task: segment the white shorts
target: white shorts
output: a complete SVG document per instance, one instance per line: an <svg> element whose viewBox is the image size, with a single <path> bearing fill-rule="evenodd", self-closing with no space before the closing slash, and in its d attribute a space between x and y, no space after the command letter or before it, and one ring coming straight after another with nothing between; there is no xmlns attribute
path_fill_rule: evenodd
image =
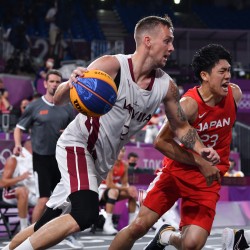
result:
<svg viewBox="0 0 250 250"><path fill-rule="evenodd" d="M17 199L15 195L15 191L17 187L14 188L6 190L8 189L4 189L3 191L3 195L2 197L4 202L5 202L12 205L17 205ZM33 207L34 206L35 206L37 202L37 198L36 194L30 193L29 191L28 200L28 205Z"/></svg>
<svg viewBox="0 0 250 250"><path fill-rule="evenodd" d="M108 188L106 184L102 183L102 185L101 183L98 189L99 193L99 202L102 198L103 194L107 188ZM119 183L114 184L118 187L119 187L123 186Z"/></svg>
<svg viewBox="0 0 250 250"><path fill-rule="evenodd" d="M58 164L59 169L62 177L60 182L58 183L46 205L49 207L54 209L59 208L64 210L70 205L67 199L70 194L80 190L91 190L98 193L98 187L102 180L97 175L95 166L94 161L88 150L82 147L74 147L72 146L68 147L64 147L57 145L56 150L56 157Z"/></svg>
<svg viewBox="0 0 250 250"><path fill-rule="evenodd" d="M155 139L159 132L159 130L157 126L158 125L147 125L146 130L144 142L147 143L153 143Z"/></svg>
<svg viewBox="0 0 250 250"><path fill-rule="evenodd" d="M98 187L99 195L99 201L100 201L103 195L103 194L107 188L107 185L105 184L100 184L99 189Z"/></svg>

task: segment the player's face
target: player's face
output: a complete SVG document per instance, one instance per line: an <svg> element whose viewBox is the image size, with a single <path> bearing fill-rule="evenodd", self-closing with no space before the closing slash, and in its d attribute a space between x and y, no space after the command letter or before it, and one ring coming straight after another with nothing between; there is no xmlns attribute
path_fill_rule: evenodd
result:
<svg viewBox="0 0 250 250"><path fill-rule="evenodd" d="M48 80L49 81L45 81L45 88L46 88L48 93L53 96L54 96L56 90L60 84L61 82L61 77L57 75L53 74L50 74Z"/></svg>
<svg viewBox="0 0 250 250"><path fill-rule="evenodd" d="M209 85L213 93L214 93L220 96L226 96L228 93L228 87L230 82L231 76L231 66L228 62L227 60L220 60L215 66L212 70L210 74L208 74L208 79Z"/></svg>
<svg viewBox="0 0 250 250"><path fill-rule="evenodd" d="M164 67L166 64L167 60L171 54L174 50L173 42L174 38L173 34L173 30L168 28L167 26L159 25L156 29L156 30L150 37L150 45L151 43L150 54L151 56L154 60L155 65L156 63L156 67Z"/></svg>

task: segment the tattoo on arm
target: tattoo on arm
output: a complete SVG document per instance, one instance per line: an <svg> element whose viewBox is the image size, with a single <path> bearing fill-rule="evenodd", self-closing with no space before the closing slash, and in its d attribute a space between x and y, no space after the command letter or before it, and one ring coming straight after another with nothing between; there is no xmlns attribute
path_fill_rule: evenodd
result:
<svg viewBox="0 0 250 250"><path fill-rule="evenodd" d="M188 133L181 138L180 141L186 148L193 149L196 141L197 140L201 143L203 144L195 129L196 128L192 128L190 129L189 129Z"/></svg>
<svg viewBox="0 0 250 250"><path fill-rule="evenodd" d="M172 95L176 101L177 102L179 102L180 98L179 91L177 86L173 81L171 85L170 83L170 91Z"/></svg>
<svg viewBox="0 0 250 250"><path fill-rule="evenodd" d="M178 105L177 115L180 119L182 121L186 121L187 119L185 114L179 102Z"/></svg>
<svg viewBox="0 0 250 250"><path fill-rule="evenodd" d="M173 81L172 84L170 86L170 91L177 105L177 117L182 121L186 121L187 119L185 114L179 102L180 98L179 91L177 86ZM172 125L175 123L173 123L175 119L175 118L169 115L168 114L168 119Z"/></svg>

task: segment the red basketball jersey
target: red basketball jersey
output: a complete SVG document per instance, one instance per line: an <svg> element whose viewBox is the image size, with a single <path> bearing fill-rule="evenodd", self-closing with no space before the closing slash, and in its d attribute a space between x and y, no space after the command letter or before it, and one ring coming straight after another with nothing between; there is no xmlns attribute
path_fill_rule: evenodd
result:
<svg viewBox="0 0 250 250"><path fill-rule="evenodd" d="M186 92L184 96L193 98L197 102L198 106L198 114L196 119L192 125L197 131L205 146L212 147L216 150L220 157L220 163L216 166L220 169L222 176L228 170L229 164L230 147L232 136L232 128L236 119L236 105L233 96L231 86L228 87L228 95L221 100L216 106L212 107L208 106L202 99L198 92L198 85ZM164 159L164 165L168 165L174 161L168 159ZM174 163L178 167L185 165L178 162Z"/></svg>
<svg viewBox="0 0 250 250"><path fill-rule="evenodd" d="M121 183L121 179L122 177L125 173L125 166L123 161L121 161L119 162L113 166L113 182L116 183ZM103 179L102 184L106 184L106 180L104 180Z"/></svg>
<svg viewBox="0 0 250 250"><path fill-rule="evenodd" d="M114 165L113 170L113 182L116 183L120 183L121 181L121 179L125 172L125 169L124 162L120 161L117 166L117 164Z"/></svg>

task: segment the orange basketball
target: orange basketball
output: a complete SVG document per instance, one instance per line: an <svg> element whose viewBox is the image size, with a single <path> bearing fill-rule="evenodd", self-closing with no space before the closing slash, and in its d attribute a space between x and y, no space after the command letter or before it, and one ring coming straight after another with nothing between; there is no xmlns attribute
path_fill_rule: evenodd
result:
<svg viewBox="0 0 250 250"><path fill-rule="evenodd" d="M113 79L106 73L100 70L90 70L87 72L85 72L83 77L77 77L77 82L73 82L73 88L70 89L70 98L71 102L76 110L83 114L89 116L98 117L105 114L111 110L117 98L117 88L115 83Z"/></svg>

